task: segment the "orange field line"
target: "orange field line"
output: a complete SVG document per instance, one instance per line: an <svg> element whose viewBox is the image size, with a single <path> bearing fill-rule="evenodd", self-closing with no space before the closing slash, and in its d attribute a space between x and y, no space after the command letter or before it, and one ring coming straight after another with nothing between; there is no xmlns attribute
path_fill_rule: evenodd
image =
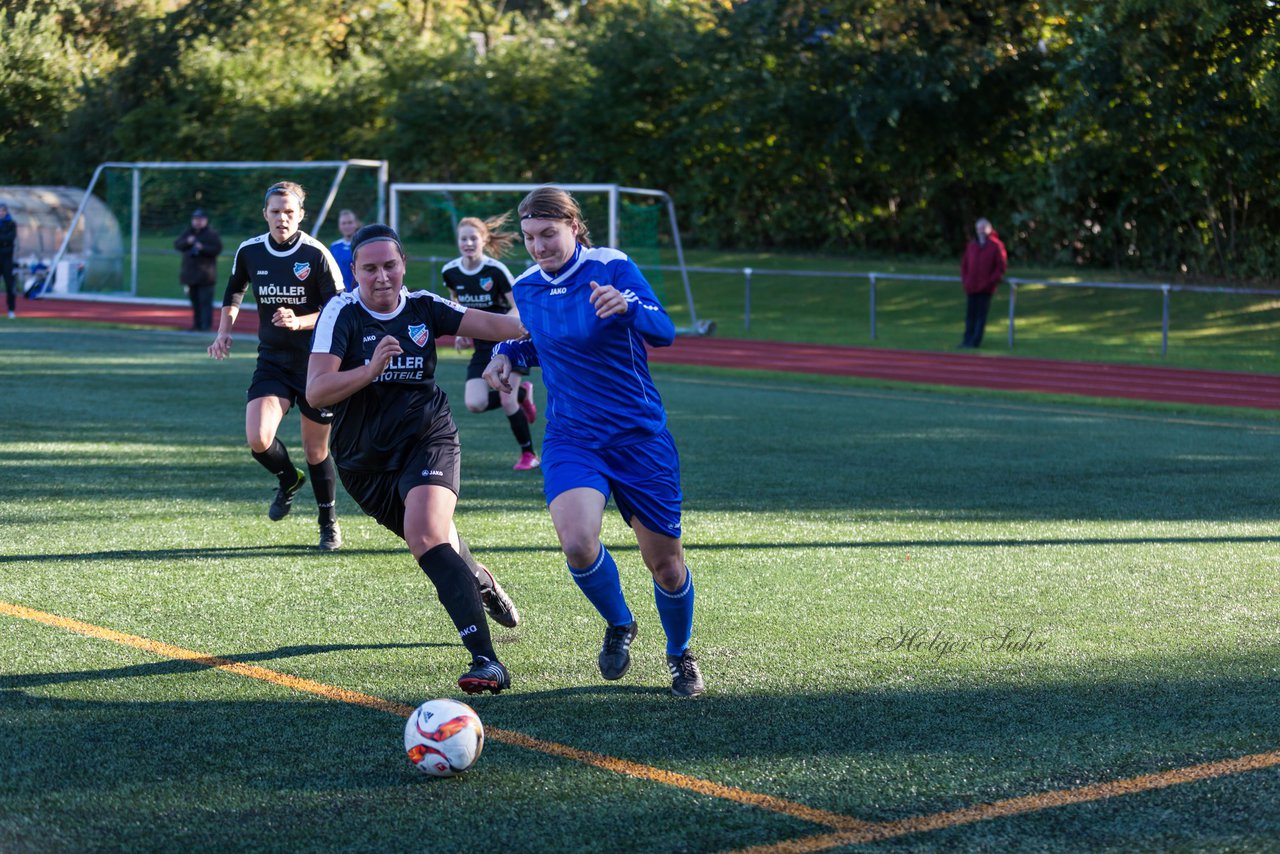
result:
<svg viewBox="0 0 1280 854"><path fill-rule="evenodd" d="M531 737L514 731L486 727L486 733L492 740L574 761L612 772L650 781L741 804L755 807L846 832L857 832L871 826L866 822L793 802L634 762ZM135 648L165 658L187 661L302 692L407 718L415 707L327 684L191 650L19 605L0 601L0 613Z"/></svg>
<svg viewBox="0 0 1280 854"><path fill-rule="evenodd" d="M866 827L848 831L805 837L741 849L732 854L807 854L843 846L878 841L1060 807L1151 791L1176 785L1201 781L1274 767L1280 764L1280 750L1221 760L1139 776L1063 790L1055 790L894 821L867 823Z"/></svg>

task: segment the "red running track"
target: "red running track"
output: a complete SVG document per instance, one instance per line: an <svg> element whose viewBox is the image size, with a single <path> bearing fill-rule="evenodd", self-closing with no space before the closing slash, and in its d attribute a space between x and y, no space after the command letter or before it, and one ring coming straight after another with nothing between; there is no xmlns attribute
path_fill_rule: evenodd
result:
<svg viewBox="0 0 1280 854"><path fill-rule="evenodd" d="M1235 407L1280 409L1280 376L1273 375L1023 358L1019 357L742 340L711 337L679 337L672 347L650 350L651 362L873 378L900 382ZM139 303L57 299L23 300L18 305L20 317L72 319L182 329L190 327L190 309L180 306ZM239 315L234 332L256 336L257 314L247 310Z"/></svg>

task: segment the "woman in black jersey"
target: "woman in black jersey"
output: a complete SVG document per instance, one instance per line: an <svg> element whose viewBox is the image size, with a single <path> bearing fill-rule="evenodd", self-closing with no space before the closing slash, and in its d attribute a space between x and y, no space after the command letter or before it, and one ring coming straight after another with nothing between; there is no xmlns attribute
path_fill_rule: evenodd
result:
<svg viewBox="0 0 1280 854"><path fill-rule="evenodd" d="M224 297L217 336L207 351L216 360L226 359L232 347L232 331L244 294L251 284L259 316L257 365L247 394L246 436L254 458L280 481L267 515L274 522L289 514L294 497L306 482L307 475L294 465L277 435L282 418L296 402L301 414L301 436L319 512L320 550L340 549L342 539L336 516L336 471L327 449L332 412L310 406L305 398L306 376L312 333L321 309L343 286L343 279L328 248L298 228L304 216L305 190L294 182L275 183L265 193L263 215L269 227L268 232L245 241L238 247Z"/></svg>
<svg viewBox="0 0 1280 854"><path fill-rule="evenodd" d="M460 480L458 435L444 391L434 382L438 337L458 334L492 340L523 337L524 331L517 317L467 309L425 290L411 292L404 287L405 256L396 231L385 225L371 223L353 236L352 251L356 290L337 297L326 306L316 327L307 379L307 397L312 407L334 407L332 448L344 488L370 516L405 540L416 561L431 581L472 659L471 668L457 680L465 693L499 692L511 686L509 673L497 658L484 614L486 608L501 623L494 606L509 609L513 626L514 608L489 573L470 564L453 522Z"/></svg>
<svg viewBox="0 0 1280 854"><path fill-rule="evenodd" d="M456 234L460 257L449 262L442 270L442 277L452 299L465 307L518 316L512 293L513 278L507 267L497 259L514 243L517 234L500 230L509 218L509 213L487 219L467 217L459 221ZM513 390L494 391L481 376L490 361L495 342L459 336L455 338L455 347L460 350L474 346L474 353L468 365L465 389L465 403L469 411L478 413L501 407L506 415L522 455L512 468L517 471L528 471L539 467L541 463L534 449L530 426L537 418L532 384L523 378Z"/></svg>

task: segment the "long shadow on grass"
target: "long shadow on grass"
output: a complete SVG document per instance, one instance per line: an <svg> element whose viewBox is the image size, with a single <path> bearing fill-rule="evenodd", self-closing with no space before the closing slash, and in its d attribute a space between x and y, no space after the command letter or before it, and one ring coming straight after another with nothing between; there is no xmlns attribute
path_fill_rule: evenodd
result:
<svg viewBox="0 0 1280 854"><path fill-rule="evenodd" d="M0 555L0 564L29 562L33 561L52 562L115 561L119 560L146 561L266 557L296 555L315 556L319 554L315 546L299 544L276 544L235 547L142 550L138 549L107 550L94 552L46 554ZM366 549L344 548L339 554L343 556L370 555L385 555L404 551L402 546L398 549L390 546L384 549Z"/></svg>
<svg viewBox="0 0 1280 854"><path fill-rule="evenodd" d="M512 850L718 850L823 830L811 825L787 828L768 813L651 783L621 783L604 773L491 739L478 766L453 784L425 784L406 768L397 743L403 722L395 716L329 701L103 701L42 697L11 689L0 694L1 793L32 822L109 849L193 837L212 847L290 847L291 841L313 850L335 850L385 833L407 838L473 839L476 810L490 818L512 812L503 841ZM958 684L944 678L913 688L839 687L757 693L717 685L716 661L705 661L712 692L697 701L676 701L661 686L592 685L474 699L485 724L869 820L893 820L1013 797L1132 777L1277 748L1275 653L1239 656L1131 664L1073 678ZM987 849L1085 850L1151 832L1141 821L1159 822L1159 831L1209 840L1224 832L1280 833L1280 775L1273 768L1213 784L1195 783L1155 795L1076 807L958 833L1013 834L1010 841ZM735 822L757 823L746 838L724 827ZM548 820L569 838L539 836Z"/></svg>
<svg viewBox="0 0 1280 854"><path fill-rule="evenodd" d="M697 767L701 776L866 819L887 820L1038 792L1124 778L1280 748L1274 699L1280 687L1275 671L1276 653L1266 653L1251 662L1246 658L1145 663L1064 679L1021 678L984 684L939 685L946 677L918 688L876 687L753 694L717 687L716 661L703 659L710 692L695 702L670 698L665 687L594 685L504 696L480 704L480 713L490 725L513 728L533 736L676 771ZM815 681L832 682L820 657L796 665L814 672Z"/></svg>
<svg viewBox="0 0 1280 854"><path fill-rule="evenodd" d="M47 685L60 685L80 682L128 679L193 673L213 668L216 662L246 663L267 662L288 658L356 650L372 650L452 648L457 644L421 643L343 644L314 644L285 646L259 652L225 655L210 655L207 660L168 660L111 668L61 672L0 675L0 691Z"/></svg>

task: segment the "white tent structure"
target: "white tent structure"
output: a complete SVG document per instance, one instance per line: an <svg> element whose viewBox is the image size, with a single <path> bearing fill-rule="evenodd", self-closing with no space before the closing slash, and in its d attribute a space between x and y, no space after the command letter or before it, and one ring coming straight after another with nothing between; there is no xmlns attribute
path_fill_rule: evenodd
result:
<svg viewBox="0 0 1280 854"><path fill-rule="evenodd" d="M36 268L41 266L54 274L52 289L62 293L113 289L122 276L123 249L122 234L117 218L101 200L91 196L80 217L75 216L86 196L83 188L52 186L0 186L0 200L7 204L17 226L17 239L14 252L15 263L21 268L21 279L26 280ZM56 270L50 269L64 243L66 248Z"/></svg>

